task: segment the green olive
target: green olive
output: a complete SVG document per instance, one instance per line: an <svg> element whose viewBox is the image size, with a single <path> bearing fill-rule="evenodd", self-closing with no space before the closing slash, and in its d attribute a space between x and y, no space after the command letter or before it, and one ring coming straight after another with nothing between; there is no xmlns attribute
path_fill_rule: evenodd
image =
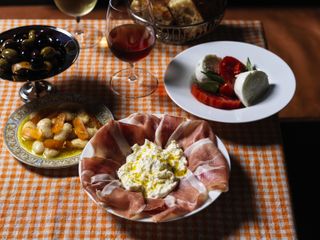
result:
<svg viewBox="0 0 320 240"><path fill-rule="evenodd" d="M26 49L31 48L34 43L35 43L35 39L28 38L30 39L24 39L21 43L21 45L22 49Z"/></svg>
<svg viewBox="0 0 320 240"><path fill-rule="evenodd" d="M4 58L0 58L0 73L5 73L9 71L10 71L11 64L5 59Z"/></svg>
<svg viewBox="0 0 320 240"><path fill-rule="evenodd" d="M41 56L46 60L51 59L57 55L57 51L52 47L48 46L43 48L42 49L40 53Z"/></svg>
<svg viewBox="0 0 320 240"><path fill-rule="evenodd" d="M18 44L12 39L8 39L6 40L2 43L1 48L3 50L7 48L16 49L18 48Z"/></svg>
<svg viewBox="0 0 320 240"><path fill-rule="evenodd" d="M36 31L34 30L30 30L28 34L28 38L32 40L35 40L36 38Z"/></svg>
<svg viewBox="0 0 320 240"><path fill-rule="evenodd" d="M9 62L14 62L18 61L19 57L19 55L16 50L9 48L4 49L1 53L1 56Z"/></svg>

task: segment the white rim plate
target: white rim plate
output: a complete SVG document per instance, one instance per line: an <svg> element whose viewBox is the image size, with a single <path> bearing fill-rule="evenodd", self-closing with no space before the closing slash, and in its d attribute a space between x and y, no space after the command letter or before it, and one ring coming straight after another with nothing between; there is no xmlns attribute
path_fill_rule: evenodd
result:
<svg viewBox="0 0 320 240"><path fill-rule="evenodd" d="M180 107L186 111L196 116L209 120L227 123L239 123L250 122L262 119L272 115L278 112L288 104L294 95L296 84L295 78L293 73L289 66L279 57L273 53L263 48L251 44L239 42L227 41L219 41L201 44L187 49L179 54L171 61L166 70L164 78L165 89L172 100ZM198 101L191 93L191 87L192 77L198 61L207 54L214 54L220 57L233 56L245 64L248 57L250 58L251 62L268 75L271 86L265 97L258 103L252 106L244 108L232 110L223 110L208 106Z"/></svg>
<svg viewBox="0 0 320 240"><path fill-rule="evenodd" d="M188 217L197 213L209 206L212 203L221 195L221 191L213 190L208 192L208 198L204 204L198 208L191 212L187 214L167 221L163 221L163 222L167 222L174 221ZM81 173L82 163L84 158L89 158L94 156L94 150L91 142L92 142L93 137L88 143L82 152L80 156L79 165L79 171L80 181L82 184ZM217 144L219 149L227 160L229 166L229 170L231 170L231 163L229 155L227 150L225 146L218 136L216 136L217 140ZM129 219L122 216L116 213L110 208L104 208L107 212L122 218L133 221L142 222L154 222L150 219L152 218L134 219ZM84 188L83 187L84 190L91 199L93 201L99 206L101 207L103 205L98 203L91 194Z"/></svg>
<svg viewBox="0 0 320 240"><path fill-rule="evenodd" d="M11 114L4 128L4 141L8 149L13 156L20 161L28 165L35 167L52 169L69 167L78 164L80 154L70 157L58 159L47 159L33 154L24 149L20 144L18 138L18 130L21 123L31 112L38 111L52 106L56 106L62 103L69 102L78 103L84 106L85 109L89 109L91 113L95 115L100 122L104 125L108 120L113 119L112 113L104 104L99 104L92 99L76 94L55 94L53 95L48 95L31 102L24 104Z"/></svg>

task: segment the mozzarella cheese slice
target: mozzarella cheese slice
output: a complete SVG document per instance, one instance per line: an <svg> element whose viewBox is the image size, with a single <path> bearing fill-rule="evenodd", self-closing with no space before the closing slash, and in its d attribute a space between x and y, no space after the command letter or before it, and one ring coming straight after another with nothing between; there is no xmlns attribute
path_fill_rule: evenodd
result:
<svg viewBox="0 0 320 240"><path fill-rule="evenodd" d="M256 103L257 100L262 97L267 90L269 86L269 82L267 74L265 72L257 70L252 70L254 71L249 71L241 73L237 75L234 86L234 90L236 94L242 103L247 107L252 105Z"/></svg>

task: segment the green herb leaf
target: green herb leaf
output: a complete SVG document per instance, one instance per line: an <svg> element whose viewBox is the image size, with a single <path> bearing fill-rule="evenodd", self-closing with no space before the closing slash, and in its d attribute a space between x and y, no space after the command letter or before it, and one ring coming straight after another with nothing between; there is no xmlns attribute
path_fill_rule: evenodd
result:
<svg viewBox="0 0 320 240"><path fill-rule="evenodd" d="M205 82L198 82L198 86L203 90L213 93L217 93L219 89L220 85L218 82L212 81L209 81Z"/></svg>
<svg viewBox="0 0 320 240"><path fill-rule="evenodd" d="M249 58L247 58L246 67L248 71L256 70L256 69L255 65L252 64Z"/></svg>
<svg viewBox="0 0 320 240"><path fill-rule="evenodd" d="M222 84L225 82L223 78L211 71L206 71L208 72L201 71L202 73L206 75L209 79L219 83Z"/></svg>

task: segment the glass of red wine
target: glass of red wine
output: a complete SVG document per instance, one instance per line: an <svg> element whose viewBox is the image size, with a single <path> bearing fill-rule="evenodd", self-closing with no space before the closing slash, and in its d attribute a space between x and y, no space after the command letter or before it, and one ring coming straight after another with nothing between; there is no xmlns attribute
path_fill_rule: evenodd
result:
<svg viewBox="0 0 320 240"><path fill-rule="evenodd" d="M144 68L137 68L134 64L148 55L154 47L156 39L153 24L151 12L151 7L149 4L145 4L143 10L147 20L143 22L135 22L130 16L130 1L126 0L109 0L109 3L107 13L107 25L106 34L109 50L119 59L125 62L129 63L130 67L121 70L113 74L110 80L110 85L111 89L116 95L127 98L137 98L147 96L151 94L157 89L158 83L157 78Z"/></svg>

